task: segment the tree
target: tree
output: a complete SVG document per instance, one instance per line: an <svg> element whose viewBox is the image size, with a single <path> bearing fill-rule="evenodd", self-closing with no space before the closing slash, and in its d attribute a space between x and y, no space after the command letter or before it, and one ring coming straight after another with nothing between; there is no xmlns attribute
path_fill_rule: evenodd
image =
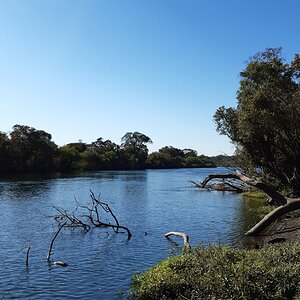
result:
<svg viewBox="0 0 300 300"><path fill-rule="evenodd" d="M113 169L117 169L120 165L120 146L116 144L109 140L104 140L100 136L96 141L91 143L87 148L84 154L84 159L86 163L86 169L93 170Z"/></svg>
<svg viewBox="0 0 300 300"><path fill-rule="evenodd" d="M185 158L190 157L197 157L198 155L196 150L190 149L184 149L182 150Z"/></svg>
<svg viewBox="0 0 300 300"><path fill-rule="evenodd" d="M147 160L147 166L150 168L186 168L212 167L215 166L211 160L207 157L203 155L198 156L197 151L190 149L183 149L183 150L170 146L166 146L162 148L157 152L154 152L150 154Z"/></svg>
<svg viewBox="0 0 300 300"><path fill-rule="evenodd" d="M171 146L166 146L160 149L159 150L160 155L161 153L162 163L168 168L180 168L184 166L184 151L175 147Z"/></svg>
<svg viewBox="0 0 300 300"><path fill-rule="evenodd" d="M10 142L9 138L8 138L7 134L0 132L0 172L2 172L9 171L11 168L11 158L9 150Z"/></svg>
<svg viewBox="0 0 300 300"><path fill-rule="evenodd" d="M237 93L237 108L231 108L220 107L215 113L214 118L217 124L217 131L228 136L237 147L240 154L254 168L260 168L263 172L283 186L289 188L293 195L300 196L300 78L300 58L297 53L291 63L285 63L281 53L281 48L269 48L251 58L245 69L241 74L240 88Z"/></svg>
<svg viewBox="0 0 300 300"><path fill-rule="evenodd" d="M174 157L172 156L168 153L162 152L159 150L158 152L154 152L149 155L147 161L147 165L149 168L156 169L176 168L180 168L181 166L181 160L178 161L177 157Z"/></svg>
<svg viewBox="0 0 300 300"><path fill-rule="evenodd" d="M80 165L80 152L74 147L69 145L65 145L65 146L60 147L58 152L59 154L59 170L65 171L69 171L73 170L78 169L78 165Z"/></svg>
<svg viewBox="0 0 300 300"><path fill-rule="evenodd" d="M47 171L53 169L53 161L57 148L54 142L51 141L52 135L42 130L37 130L32 127L21 125L13 125L13 130L10 134L10 150L12 158L13 169L17 171Z"/></svg>
<svg viewBox="0 0 300 300"><path fill-rule="evenodd" d="M123 168L136 169L144 169L146 166L146 162L148 155L148 151L147 144L152 143L152 141L149 137L144 134L140 133L136 131L137 132L128 132L122 137L122 141L121 148L123 151L123 155L126 162Z"/></svg>
<svg viewBox="0 0 300 300"><path fill-rule="evenodd" d="M297 53L290 64L285 63L280 48L273 49L269 48L251 58L245 69L241 74L240 88L237 93L237 108L220 107L215 113L214 118L217 124L217 131L222 134L227 135L237 147L239 154L249 169L259 169L255 180L238 172L234 174L213 174L207 177L199 186L205 187L209 181L216 179L241 181L246 184L264 191L270 198L272 203L278 206L251 229L247 233L251 235L256 235L281 216L287 213L300 208L300 192L300 58ZM276 191L266 182L266 177L279 183L281 188L290 189L290 198Z"/></svg>

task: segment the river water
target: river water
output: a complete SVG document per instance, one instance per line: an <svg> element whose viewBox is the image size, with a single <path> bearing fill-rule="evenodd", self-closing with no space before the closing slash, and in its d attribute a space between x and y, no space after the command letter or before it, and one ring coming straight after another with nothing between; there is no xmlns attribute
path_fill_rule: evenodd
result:
<svg viewBox="0 0 300 300"><path fill-rule="evenodd" d="M134 272L142 272L154 264L178 252L182 243L179 237L174 239L180 246L165 239L164 234L170 231L181 231L189 234L191 245L197 245L203 243L224 243L234 245L240 244L242 234L249 225L251 214L247 213L250 203L241 196L228 193L200 191L189 184L188 179L199 181L210 173L227 172L223 167L212 169L197 169L87 172L66 177L60 176L49 178L34 177L6 178L0 179L0 259L1 263L0 282L0 296L5 299L125 299ZM108 203L118 218L121 225L127 226L134 236L128 241L126 235L114 234L112 230L97 228L85 233L81 230L63 229L54 243L52 259L67 262L69 267L55 267L47 262L46 257L50 242L56 231L57 227L48 216L55 214L53 206L59 206L71 211L77 206L74 197L82 204L89 203L90 189L97 195L101 193L101 199ZM26 250L29 244L31 248L28 271L25 266Z"/></svg>

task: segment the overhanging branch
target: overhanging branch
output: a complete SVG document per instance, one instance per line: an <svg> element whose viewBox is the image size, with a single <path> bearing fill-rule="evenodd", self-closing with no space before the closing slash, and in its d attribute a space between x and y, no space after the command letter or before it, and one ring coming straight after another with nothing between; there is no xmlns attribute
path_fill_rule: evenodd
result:
<svg viewBox="0 0 300 300"><path fill-rule="evenodd" d="M208 183L209 182L214 179L233 179L241 181L246 184L252 187L259 189L269 196L272 200L275 203L279 205L284 205L287 203L287 199L285 197L275 190L270 186L264 183L255 180L243 174L238 171L235 172L237 173L217 174L211 174L206 177L200 184L200 185L203 189Z"/></svg>

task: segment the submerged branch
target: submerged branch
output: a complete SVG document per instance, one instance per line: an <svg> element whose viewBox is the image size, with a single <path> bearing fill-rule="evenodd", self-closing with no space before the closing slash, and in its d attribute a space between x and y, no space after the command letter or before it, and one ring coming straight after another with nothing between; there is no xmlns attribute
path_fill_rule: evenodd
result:
<svg viewBox="0 0 300 300"><path fill-rule="evenodd" d="M179 236L183 238L184 246L184 247L189 248L190 248L189 240L189 236L187 234L180 232L169 232L165 234L165 236L168 240L169 238L169 236Z"/></svg>
<svg viewBox="0 0 300 300"><path fill-rule="evenodd" d="M57 237L59 233L62 229L67 223L68 222L66 222L62 224L59 228L55 235L51 241L47 256L47 260L50 261L51 253L54 242Z"/></svg>
<svg viewBox="0 0 300 300"><path fill-rule="evenodd" d="M121 226L116 216L113 212L108 204L104 202L100 201L99 196L97 199L94 193L90 190L91 205L80 205L76 199L77 206L74 211L70 213L66 210L60 207L54 206L54 208L59 214L52 217L60 226L62 222L65 222L63 226L72 228L81 227L87 232L90 229L91 225L95 227L109 227L113 229L117 233L125 233L118 230L121 229L126 230L128 239L132 237L130 230L125 226ZM99 209L102 209L111 216L115 224L111 224L110 222L105 222L100 219L100 213ZM81 215L79 218L75 213L75 211L78 215L78 211L81 211Z"/></svg>
<svg viewBox="0 0 300 300"><path fill-rule="evenodd" d="M26 271L28 271L29 263L29 253L31 249L30 244L27 249L26 256Z"/></svg>

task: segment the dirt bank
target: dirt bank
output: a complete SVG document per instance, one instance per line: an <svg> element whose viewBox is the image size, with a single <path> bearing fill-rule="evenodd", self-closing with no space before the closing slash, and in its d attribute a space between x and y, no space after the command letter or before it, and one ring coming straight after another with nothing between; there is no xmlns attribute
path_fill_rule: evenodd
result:
<svg viewBox="0 0 300 300"><path fill-rule="evenodd" d="M287 214L276 222L263 231L262 233L255 237L246 237L246 245L250 247L250 248L254 247L258 248L268 244L280 243L281 242L291 241L296 239L300 239L300 210L297 210L288 214Z"/></svg>

